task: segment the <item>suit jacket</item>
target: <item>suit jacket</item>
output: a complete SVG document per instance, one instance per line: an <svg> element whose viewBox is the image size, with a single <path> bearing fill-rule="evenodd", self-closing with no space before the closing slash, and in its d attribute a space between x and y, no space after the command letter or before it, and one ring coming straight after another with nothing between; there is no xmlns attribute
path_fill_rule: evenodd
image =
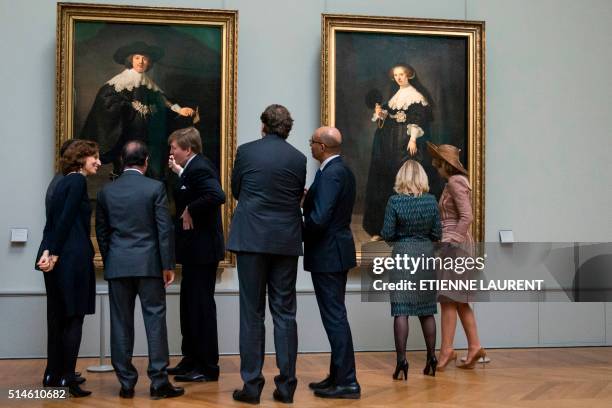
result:
<svg viewBox="0 0 612 408"><path fill-rule="evenodd" d="M352 172L344 163L340 156L331 160L317 177L309 189L304 201L304 269L311 272L343 272L356 266L355 245L350 227L353 208L355 202L356 190L355 178Z"/></svg>
<svg viewBox="0 0 612 408"><path fill-rule="evenodd" d="M96 233L104 264L104 276L106 280L125 277L162 277L162 269L175 269L174 240L172 222L168 209L168 204L164 186L161 182L146 177L136 171L126 169L118 179L107 185L98 193L96 213Z"/></svg>
<svg viewBox="0 0 612 408"><path fill-rule="evenodd" d="M270 133L261 139L241 145L238 149L232 176L232 194L238 201L231 225L228 246L229 250L235 252L245 252L264 253L294 256L302 255L302 240L300 203L305 183L306 173L306 157L282 138Z"/></svg>
<svg viewBox="0 0 612 408"><path fill-rule="evenodd" d="M467 177L463 175L454 175L449 178L447 183L440 198L439 203L440 216L442 225L442 242L463 243L473 244L473 238L470 231L470 227L473 220L473 216L471 200L471 191L472 189Z"/></svg>
<svg viewBox="0 0 612 408"><path fill-rule="evenodd" d="M176 221L175 226L176 238L177 262L183 264L207 264L217 262L224 258L224 241L221 214L221 205L225 203L226 197L221 187L219 177L212 162L207 158L199 154L193 157L179 178L178 187L175 191L176 209ZM187 206L194 223L194 230L184 230L181 215Z"/></svg>

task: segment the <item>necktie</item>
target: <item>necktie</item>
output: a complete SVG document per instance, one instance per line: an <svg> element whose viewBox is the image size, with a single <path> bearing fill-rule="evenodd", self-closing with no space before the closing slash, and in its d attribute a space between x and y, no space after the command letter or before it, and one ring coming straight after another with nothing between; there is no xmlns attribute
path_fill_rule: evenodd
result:
<svg viewBox="0 0 612 408"><path fill-rule="evenodd" d="M317 170L314 181L313 180L313 185L316 184L320 177L322 173L321 169Z"/></svg>

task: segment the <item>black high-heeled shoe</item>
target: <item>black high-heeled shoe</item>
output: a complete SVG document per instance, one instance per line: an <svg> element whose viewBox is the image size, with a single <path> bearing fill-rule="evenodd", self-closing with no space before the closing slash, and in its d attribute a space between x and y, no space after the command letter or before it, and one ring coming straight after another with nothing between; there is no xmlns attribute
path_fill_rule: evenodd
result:
<svg viewBox="0 0 612 408"><path fill-rule="evenodd" d="M396 380L400 379L400 373L403 373L403 378L405 382L407 379L408 370L409 366L408 362L405 358L404 360L397 362L397 364L395 370L393 374L393 379Z"/></svg>
<svg viewBox="0 0 612 408"><path fill-rule="evenodd" d="M426 365L423 371L424 376L425 375L430 375L434 377L435 377L436 370L438 362L436 357L432 354L427 357L427 360Z"/></svg>
<svg viewBox="0 0 612 408"><path fill-rule="evenodd" d="M59 387L64 387L68 388L68 393L69 391L70 396L77 398L85 397L91 395L91 391L85 390L80 387L75 381L69 381L65 378L62 378L59 383Z"/></svg>

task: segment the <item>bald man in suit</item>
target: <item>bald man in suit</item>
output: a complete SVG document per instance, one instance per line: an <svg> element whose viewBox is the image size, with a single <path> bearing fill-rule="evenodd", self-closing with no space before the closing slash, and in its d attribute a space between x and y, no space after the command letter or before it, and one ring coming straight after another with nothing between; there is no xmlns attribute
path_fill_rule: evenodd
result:
<svg viewBox="0 0 612 408"><path fill-rule="evenodd" d="M330 371L328 377L321 381L308 384L317 397L327 398L360 399L360 387L356 378L355 361L352 337L345 306L345 292L348 270L356 266L355 246L350 226L356 192L355 176L340 156L342 137L338 129L331 127L323 127L316 130L312 136L310 142L312 156L321 163L315 179L307 193L303 204L304 226L304 270L310 271L321 316L331 347Z"/></svg>

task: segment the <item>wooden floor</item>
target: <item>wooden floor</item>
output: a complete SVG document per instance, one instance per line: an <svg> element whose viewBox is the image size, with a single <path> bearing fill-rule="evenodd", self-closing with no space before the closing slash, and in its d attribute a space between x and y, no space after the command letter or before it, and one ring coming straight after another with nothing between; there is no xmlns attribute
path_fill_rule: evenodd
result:
<svg viewBox="0 0 612 408"><path fill-rule="evenodd" d="M307 387L308 382L322 379L327 372L329 354L300 354L298 361L298 386L293 407L438 407L442 408L461 407L503 407L612 408L612 347L593 348L488 350L492 361L486 367L465 371L453 367L437 374L435 378L423 376L424 352L409 352L410 369L408 381L392 381L391 376L395 360L394 353L357 353L358 379L362 387L362 400L324 400L314 397ZM134 400L121 400L117 394L119 386L113 373L85 373L87 380L85 388L94 392L91 397L61 401L27 401L17 402L7 400L7 390L37 387L45 364L45 360L0 360L0 407L72 406L95 407L136 406L141 407L230 407L249 406L234 402L231 397L232 390L240 386L238 356L223 356L220 362L222 374L218 383L186 384L186 396L170 400L153 401L148 398L149 381L146 375L146 358L135 358L135 364L141 375ZM274 356L267 356L264 371L267 382L263 392L261 406L285 406L272 400L273 378L276 372ZM88 365L97 364L97 359L80 359L77 368L84 372Z"/></svg>

